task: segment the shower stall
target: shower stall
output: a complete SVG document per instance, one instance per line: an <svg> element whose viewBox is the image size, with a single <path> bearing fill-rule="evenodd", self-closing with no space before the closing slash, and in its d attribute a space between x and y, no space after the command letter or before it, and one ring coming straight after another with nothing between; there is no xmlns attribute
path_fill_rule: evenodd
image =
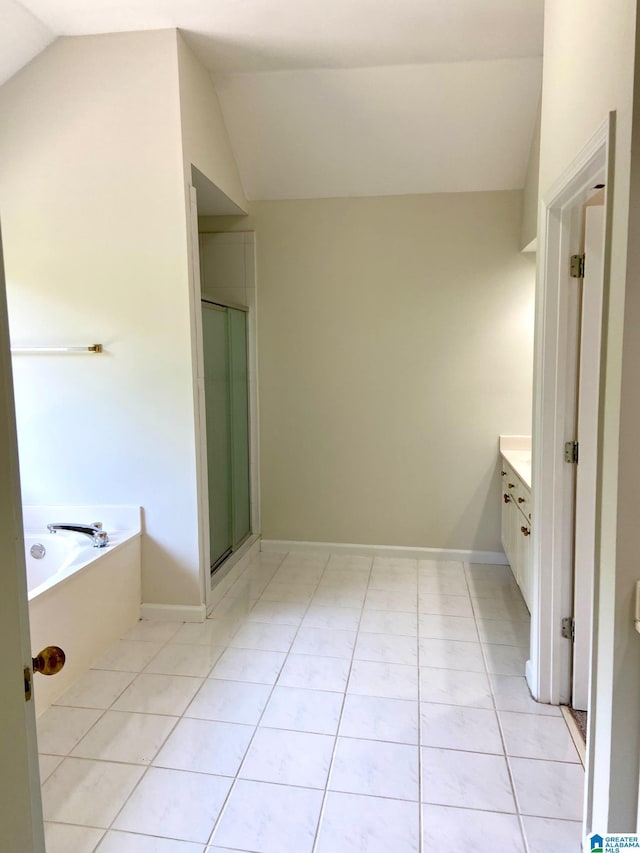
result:
<svg viewBox="0 0 640 853"><path fill-rule="evenodd" d="M223 305L203 298L202 303L202 331L203 341L208 493L209 500L210 568L212 574L251 534L250 453L249 398L247 333L247 310Z"/></svg>

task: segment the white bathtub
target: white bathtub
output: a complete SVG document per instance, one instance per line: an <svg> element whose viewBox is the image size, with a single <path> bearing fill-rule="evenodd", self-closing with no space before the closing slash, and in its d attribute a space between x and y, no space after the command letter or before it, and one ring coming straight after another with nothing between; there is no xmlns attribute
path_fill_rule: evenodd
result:
<svg viewBox="0 0 640 853"><path fill-rule="evenodd" d="M87 671L100 655L136 623L140 615L140 507L23 507L32 654L36 654L47 645L59 645L65 652L66 662L62 671L53 677L34 675L34 691L37 715L41 713ZM47 522L91 522L101 521L110 538L109 546L95 549L90 538L82 534L63 531L52 534L47 531ZM44 546L45 555L37 560L30 553L34 545Z"/></svg>

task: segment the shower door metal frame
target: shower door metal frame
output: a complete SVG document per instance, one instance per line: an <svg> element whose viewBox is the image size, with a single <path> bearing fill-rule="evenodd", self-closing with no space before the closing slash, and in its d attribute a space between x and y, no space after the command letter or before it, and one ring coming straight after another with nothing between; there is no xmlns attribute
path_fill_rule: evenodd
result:
<svg viewBox="0 0 640 853"><path fill-rule="evenodd" d="M224 311L230 309L243 312L245 316L246 353L247 373L247 409L248 449L249 525L249 531L237 545L233 544L233 531L235 524L233 495L229 495L231 525L232 531L232 545L215 563L210 562L209 569L212 576L234 554L236 554L253 534L252 499L252 480L251 473L252 469L251 426L251 405L249 381L250 358L249 345L249 307L222 300L217 300L201 297L201 307L205 307L211 310ZM233 467L233 457L231 463L231 484L234 480ZM205 441L207 437L205 432Z"/></svg>
<svg viewBox="0 0 640 853"><path fill-rule="evenodd" d="M200 266L200 241L196 188L189 185L188 224L190 238L188 242L190 290L190 300L195 428L196 484L197 495L199 572L202 592L203 614L209 612L215 603L218 591L225 574L259 541L261 530L260 485L259 413L257 388L258 374L257 332L257 309L255 303L248 306L219 302L223 307L244 308L247 312L247 330L249 389L250 514L251 520L251 535L215 574L213 584L208 563L210 550L206 439L206 425L204 405L204 365L202 331L201 303L203 299Z"/></svg>

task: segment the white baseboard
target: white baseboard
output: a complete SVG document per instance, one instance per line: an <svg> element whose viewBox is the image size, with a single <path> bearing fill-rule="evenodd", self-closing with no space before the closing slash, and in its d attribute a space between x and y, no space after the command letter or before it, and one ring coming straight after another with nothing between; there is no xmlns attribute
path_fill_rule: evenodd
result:
<svg viewBox="0 0 640 853"><path fill-rule="evenodd" d="M308 553L312 552L380 557L391 557L430 560L441 560L496 565L509 565L504 552L416 547L412 547L339 543L313 542L281 540L261 540L261 550L267 552L289 552Z"/></svg>
<svg viewBox="0 0 640 853"><path fill-rule="evenodd" d="M537 689L535 673L531 659L527 659L525 666L525 676L527 684L533 698L538 701L536 693Z"/></svg>
<svg viewBox="0 0 640 853"><path fill-rule="evenodd" d="M238 551L229 558L212 578L212 584L207 603L207 614L211 611L222 599L244 571L252 560L260 550L260 537L256 535L248 540Z"/></svg>
<svg viewBox="0 0 640 853"><path fill-rule="evenodd" d="M198 605L174 605L152 604L142 604L140 608L140 618L144 620L184 622L203 622L206 617L206 609L204 604Z"/></svg>

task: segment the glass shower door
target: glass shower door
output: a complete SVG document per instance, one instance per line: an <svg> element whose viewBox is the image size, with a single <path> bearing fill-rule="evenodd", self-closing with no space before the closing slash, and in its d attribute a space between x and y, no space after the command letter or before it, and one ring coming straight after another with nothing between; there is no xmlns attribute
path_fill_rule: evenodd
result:
<svg viewBox="0 0 640 853"><path fill-rule="evenodd" d="M246 313L240 310L227 308L203 301L202 310L205 403L209 508L210 552L210 567L214 571L250 533L249 424Z"/></svg>
<svg viewBox="0 0 640 853"><path fill-rule="evenodd" d="M250 500L248 378L246 313L236 309L227 309L228 315L230 391L230 418L231 464L232 476L231 507L233 548L237 547L250 533Z"/></svg>

